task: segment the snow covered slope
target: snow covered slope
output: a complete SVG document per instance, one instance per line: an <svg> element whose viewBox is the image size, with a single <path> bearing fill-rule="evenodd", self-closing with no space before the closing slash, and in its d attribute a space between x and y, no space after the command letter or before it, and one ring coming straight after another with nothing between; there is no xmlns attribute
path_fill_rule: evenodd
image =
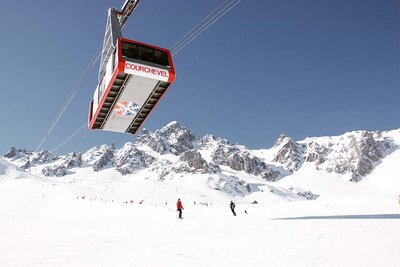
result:
<svg viewBox="0 0 400 267"><path fill-rule="evenodd" d="M59 156L46 151L35 153L22 149L11 149L0 161L0 266L257 266L400 266L400 250L399 235L400 206L397 200L400 187L400 130L373 133L362 131L347 133L341 136L312 138L297 142L286 136L281 136L271 149L252 150L211 135L200 138L174 121L154 133L144 130L134 143L127 143L121 149L111 145L103 145L83 153L75 152ZM176 220L176 199L181 197L184 207L184 220ZM235 218L229 209L230 199L237 203Z"/></svg>
<svg viewBox="0 0 400 267"><path fill-rule="evenodd" d="M131 183L147 184L149 188L168 188L164 201L158 189L159 201L164 202L169 200L167 196L171 190L189 192L191 202L203 195L203 201L207 198L226 199L235 198L239 201L273 201L303 199L314 199L323 195L348 194L378 190L392 194L398 194L391 184L398 184L398 169L394 169L383 174L388 168L395 168L393 163L397 160L400 143L400 130L385 132L377 132L357 131L346 133L340 136L308 138L302 141L296 141L285 135L280 136L273 147L268 149L250 150L244 146L231 143L227 140L209 134L201 138L177 122L172 122L154 133L143 129L134 143L127 143L121 148L117 148L113 145L103 145L98 148L95 147L84 153L72 152L66 155L56 155L48 151L32 152L22 149L13 148L3 156L4 159L37 176L58 182L63 181L71 181L90 184L89 180L95 177L109 177L110 183L121 180ZM145 190L134 195L139 199L147 197ZM114 193L122 198L120 193Z"/></svg>

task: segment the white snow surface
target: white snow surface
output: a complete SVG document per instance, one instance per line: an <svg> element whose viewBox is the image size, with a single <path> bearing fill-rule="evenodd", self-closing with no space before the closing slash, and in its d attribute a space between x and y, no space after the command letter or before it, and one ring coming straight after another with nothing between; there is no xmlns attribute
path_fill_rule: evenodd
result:
<svg viewBox="0 0 400 267"><path fill-rule="evenodd" d="M234 197L209 188L210 179L218 178L201 174L173 174L166 176L165 181L157 181L147 169L132 175L123 176L111 168L95 173L90 167L73 169L73 174L63 177L51 178L30 174L0 159L0 266L220 266L400 266L400 206L397 199L400 189L400 149L387 156L362 182L353 183L340 176L317 171L306 163L299 171L274 183L255 179L241 171L233 174L260 189L243 197ZM298 197L296 191L307 189L320 196L315 200L305 200ZM182 198L184 220L177 219L175 204L178 198ZM230 200L235 200L237 216L233 217L229 207ZM256 200L259 204L250 204Z"/></svg>
<svg viewBox="0 0 400 267"><path fill-rule="evenodd" d="M236 171L226 166L220 166L223 174L179 174L171 172L160 181L157 167L177 162L179 157L172 154L160 155L144 145L137 148L158 159L153 167L125 176L110 167L95 173L89 163L82 168L69 169L69 175L62 177L43 177L39 167L32 167L28 173L0 158L0 266L250 266L400 266L400 204L398 198L400 191L400 149L392 151L376 164L372 172L357 183L349 182L349 175L341 175L318 170L314 163L304 162L299 170L275 182L269 182L241 171ZM348 146L352 136L359 137L362 132L350 132L341 136L309 138L298 143L316 142L330 147L335 153L331 157L341 153L341 148ZM268 164L280 147L276 146L270 149L252 150L252 154L257 156ZM235 193L231 179L239 179L250 185L251 193L247 194ZM218 144L210 136L207 146L199 151L209 163L212 149ZM178 198L182 199L185 208L183 220L177 220L175 204ZM400 145L400 130L393 130L381 134ZM228 205L231 200L235 201L237 216L233 217ZM317 200L307 200L298 194L309 191ZM93 162L87 153L82 156L87 163ZM221 190L225 185L231 191L230 195Z"/></svg>

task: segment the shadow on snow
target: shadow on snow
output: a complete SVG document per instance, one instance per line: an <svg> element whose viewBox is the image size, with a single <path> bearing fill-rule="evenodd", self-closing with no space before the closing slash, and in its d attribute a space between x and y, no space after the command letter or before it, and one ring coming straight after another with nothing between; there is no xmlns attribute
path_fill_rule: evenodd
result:
<svg viewBox="0 0 400 267"><path fill-rule="evenodd" d="M400 219L400 214L368 214L366 215L339 215L319 216L310 216L282 218L276 218L273 220L320 220L341 219Z"/></svg>

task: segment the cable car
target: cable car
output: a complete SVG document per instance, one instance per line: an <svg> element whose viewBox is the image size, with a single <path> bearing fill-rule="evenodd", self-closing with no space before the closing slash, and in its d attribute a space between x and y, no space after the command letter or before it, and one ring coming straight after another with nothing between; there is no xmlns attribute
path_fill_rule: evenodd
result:
<svg viewBox="0 0 400 267"><path fill-rule="evenodd" d="M128 39L118 38L116 48L105 68L104 77L96 89L89 110L89 128L120 132L124 132L135 134L141 125L175 79L175 72L170 51L166 49Z"/></svg>
<svg viewBox="0 0 400 267"><path fill-rule="evenodd" d="M88 125L90 129L97 129L135 134L150 113L175 79L175 71L170 50L133 40L122 38L121 29L130 15L135 9L140 0L126 0L120 12L114 8L110 8L108 12L108 16L101 57L99 73L99 82L95 90L92 101L89 106L89 112Z"/></svg>

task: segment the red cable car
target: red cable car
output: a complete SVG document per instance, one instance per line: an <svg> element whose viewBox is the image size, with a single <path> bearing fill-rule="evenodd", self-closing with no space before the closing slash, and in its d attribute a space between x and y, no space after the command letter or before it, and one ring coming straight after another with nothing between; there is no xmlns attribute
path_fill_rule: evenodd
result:
<svg viewBox="0 0 400 267"><path fill-rule="evenodd" d="M175 72L170 51L166 49L123 38L118 38L116 48L105 66L105 70L101 82L96 89L89 110L89 128L120 132L124 132L135 134L146 118L175 79Z"/></svg>
<svg viewBox="0 0 400 267"><path fill-rule="evenodd" d="M175 72L170 51L166 49L128 39L122 38L121 30L130 14L134 11L140 0L126 0L120 12L114 8L109 9L106 29L104 39L99 72L99 82L89 107L89 112L88 125L90 129L97 129L135 134L155 106L175 79Z"/></svg>

